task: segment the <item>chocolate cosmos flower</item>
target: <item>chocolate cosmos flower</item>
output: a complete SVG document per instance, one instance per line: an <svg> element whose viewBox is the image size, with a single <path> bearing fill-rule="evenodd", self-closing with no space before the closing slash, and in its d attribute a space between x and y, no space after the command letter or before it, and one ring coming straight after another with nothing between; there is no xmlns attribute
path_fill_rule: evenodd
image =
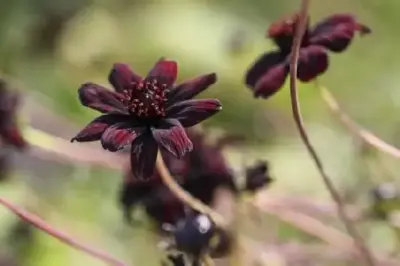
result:
<svg viewBox="0 0 400 266"><path fill-rule="evenodd" d="M17 124L16 117L20 98L18 92L8 90L7 85L3 80L0 80L0 136L3 144L16 148L20 150L26 147L27 144L23 137Z"/></svg>
<svg viewBox="0 0 400 266"><path fill-rule="evenodd" d="M109 81L116 91L111 91L99 85L91 83L83 84L78 91L80 101L84 105L104 114L95 119L71 140L82 142L100 140L104 149L115 152L131 144L131 163L133 172L136 178L143 179L148 179L153 175L154 167L159 146L165 149L176 157L180 158L193 149L193 145L187 136L184 128L193 126L206 119L221 110L221 105L219 101L214 99L191 99L217 81L215 74L207 74L176 86L175 82L177 75L177 62L160 59L144 79L135 73L125 64L115 64L109 75Z"/></svg>
<svg viewBox="0 0 400 266"><path fill-rule="evenodd" d="M372 32L368 27L357 22L354 16L350 14L336 14L327 18L311 28L306 29L301 45L298 64L298 69L297 78L304 82L309 82L325 72L328 67L328 51L339 53L344 51L350 44L356 32L358 32L362 35ZM247 72L245 82L254 92L255 97L260 97L267 98L279 90L284 84L287 76L290 70L289 61L289 57L298 19L298 13L292 16L274 23L270 26L267 34L274 42L278 46L278 50L266 53L261 56Z"/></svg>

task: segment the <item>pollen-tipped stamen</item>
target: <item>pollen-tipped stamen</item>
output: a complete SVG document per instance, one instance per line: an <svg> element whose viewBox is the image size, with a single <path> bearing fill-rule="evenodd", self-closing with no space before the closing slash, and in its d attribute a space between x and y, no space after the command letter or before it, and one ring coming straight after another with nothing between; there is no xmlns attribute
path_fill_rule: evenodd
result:
<svg viewBox="0 0 400 266"><path fill-rule="evenodd" d="M157 78L152 80L145 80L138 82L131 82L131 88L124 90L124 100L127 105L130 112L140 117L163 117L166 115L164 106L167 99L166 95L167 91L167 84L158 83Z"/></svg>

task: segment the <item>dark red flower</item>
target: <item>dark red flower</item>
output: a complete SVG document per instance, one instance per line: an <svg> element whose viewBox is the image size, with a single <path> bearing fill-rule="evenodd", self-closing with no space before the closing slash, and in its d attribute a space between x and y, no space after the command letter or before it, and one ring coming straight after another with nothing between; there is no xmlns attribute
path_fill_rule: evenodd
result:
<svg viewBox="0 0 400 266"><path fill-rule="evenodd" d="M238 141L239 137L226 136L221 138L213 145L206 142L204 134L193 130L187 130L187 134L194 147L194 151L179 159L162 150L162 154L168 168L171 173L185 190L206 204L211 204L214 192L218 188L224 187L230 190L234 193L238 193L233 174L224 158L221 149L225 146ZM151 180L146 182L139 180L135 180L132 176L129 168L125 175L125 181L122 186L120 197L120 201L126 217L129 222L132 207L138 204L142 204L148 215L154 219L160 226L164 223L169 223L174 224L185 215L184 210L184 205L163 183L157 172Z"/></svg>
<svg viewBox="0 0 400 266"><path fill-rule="evenodd" d="M27 144L22 135L18 126L17 121L17 112L19 105L20 95L16 91L12 91L8 90L6 82L0 79L0 136L3 144L16 148L20 150L26 148Z"/></svg>
<svg viewBox="0 0 400 266"><path fill-rule="evenodd" d="M251 192L255 192L270 184L273 180L270 176L269 173L269 166L267 161L259 161L254 165L246 169L245 190Z"/></svg>
<svg viewBox="0 0 400 266"><path fill-rule="evenodd" d="M99 85L91 83L84 83L78 91L79 97L82 104L103 113L88 125L71 140L82 142L100 140L104 149L115 152L127 146L131 146L131 159L132 169L137 179L149 179L153 174L155 162L159 147L163 148L176 157L180 158L193 149L193 145L186 134L184 128L193 126L215 114L222 108L219 101L215 99L191 99L217 81L215 74L208 74L183 83L179 85L175 85L177 74L177 62L160 59L144 79L137 75L125 64L115 64L109 75L109 81L116 91L111 91Z"/></svg>
<svg viewBox="0 0 400 266"><path fill-rule="evenodd" d="M360 32L361 35L367 34L372 31L366 26L357 22L354 16L350 14L336 14L329 17L317 24L312 28L308 28L305 33L301 45L298 66L298 70L297 77L304 82L309 82L325 72L329 64L327 51L339 53L344 51L350 44L356 32ZM272 24L269 28L267 34L274 42L278 46L278 50L265 53L255 62L247 72L245 82L254 92L255 97L260 97L267 98L279 90L284 84L287 76L290 70L289 63L289 57L298 19L298 13L278 21Z"/></svg>

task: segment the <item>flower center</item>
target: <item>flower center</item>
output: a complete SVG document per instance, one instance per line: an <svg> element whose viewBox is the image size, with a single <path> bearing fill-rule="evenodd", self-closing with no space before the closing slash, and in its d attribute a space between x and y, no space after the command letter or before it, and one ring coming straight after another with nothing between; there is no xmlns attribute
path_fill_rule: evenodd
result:
<svg viewBox="0 0 400 266"><path fill-rule="evenodd" d="M168 92L167 88L167 84L162 84L157 81L157 79L153 79L151 80L147 79L139 82L132 82L129 89L124 90L123 94L124 98L123 101L127 106L130 113L134 114L139 117L163 117L166 115L164 106L167 101L166 93Z"/></svg>

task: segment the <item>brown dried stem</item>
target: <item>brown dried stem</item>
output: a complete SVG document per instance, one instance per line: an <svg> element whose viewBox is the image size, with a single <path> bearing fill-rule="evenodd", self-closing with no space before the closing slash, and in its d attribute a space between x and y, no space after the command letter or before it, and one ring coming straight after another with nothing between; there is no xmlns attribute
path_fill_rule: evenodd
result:
<svg viewBox="0 0 400 266"><path fill-rule="evenodd" d="M333 114L337 116L343 124L352 134L371 146L384 153L396 158L400 158L400 149L397 148L389 144L369 131L363 128L353 121L347 113L341 109L338 103L335 98L327 88L322 86L318 86L322 97L325 102Z"/></svg>
<svg viewBox="0 0 400 266"><path fill-rule="evenodd" d="M290 62L290 87L292 111L294 119L302 140L314 162L329 192L336 203L338 214L350 235L353 237L354 241L363 257L366 265L372 266L376 265L372 255L365 243L345 211L345 206L339 194L330 178L325 171L322 162L317 153L310 140L303 124L298 97L297 86L297 69L301 42L307 25L308 10L310 5L310 0L303 0L301 8L300 15L292 47Z"/></svg>
<svg viewBox="0 0 400 266"><path fill-rule="evenodd" d="M30 224L45 233L74 248L89 255L110 265L123 266L128 266L126 264L106 253L83 244L78 241L65 233L60 231L48 224L43 220L39 217L35 215L12 203L5 199L0 197L0 204L22 219L24 221Z"/></svg>

